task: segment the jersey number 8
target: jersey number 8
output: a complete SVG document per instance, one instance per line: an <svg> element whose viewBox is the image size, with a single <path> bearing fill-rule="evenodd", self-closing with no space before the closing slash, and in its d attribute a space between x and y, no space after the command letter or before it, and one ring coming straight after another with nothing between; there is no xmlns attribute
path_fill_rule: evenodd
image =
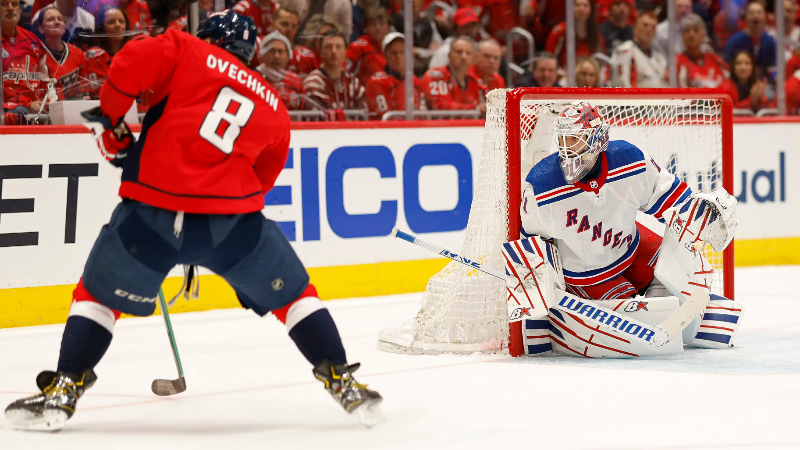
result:
<svg viewBox="0 0 800 450"><path fill-rule="evenodd" d="M234 144L240 133L242 128L247 124L255 109L255 103L244 96L239 94L229 87L223 87L218 95L211 109L206 116L199 130L200 136L226 154L231 154L234 149Z"/></svg>

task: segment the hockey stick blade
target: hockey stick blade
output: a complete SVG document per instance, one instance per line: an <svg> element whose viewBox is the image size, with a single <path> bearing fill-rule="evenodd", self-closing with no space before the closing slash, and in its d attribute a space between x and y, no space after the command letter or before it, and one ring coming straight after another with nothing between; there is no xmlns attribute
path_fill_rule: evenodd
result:
<svg viewBox="0 0 800 450"><path fill-rule="evenodd" d="M500 279L505 280L507 277L505 273L466 258L444 248L420 239L410 233L406 233L394 227L390 236L395 237L433 252L462 264Z"/></svg>
<svg viewBox="0 0 800 450"><path fill-rule="evenodd" d="M185 378L181 375L178 379L174 380L157 379L152 382L151 389L153 393L159 396L169 396L178 394L184 392L186 388Z"/></svg>
<svg viewBox="0 0 800 450"><path fill-rule="evenodd" d="M661 332L656 334L653 338L652 345L659 347L664 345L673 339L677 336L702 313L710 301L710 294L704 289L698 288L674 313L657 326L657 330Z"/></svg>

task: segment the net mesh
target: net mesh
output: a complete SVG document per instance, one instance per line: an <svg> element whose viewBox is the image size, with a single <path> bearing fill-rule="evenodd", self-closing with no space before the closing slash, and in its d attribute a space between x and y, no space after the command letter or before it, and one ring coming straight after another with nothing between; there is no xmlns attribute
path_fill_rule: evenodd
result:
<svg viewBox="0 0 800 450"><path fill-rule="evenodd" d="M536 100L533 94L523 96L519 103L520 117L509 117L508 126L520 128L520 146L508 142L507 123L507 90L495 90L487 97L487 116L475 191L461 255L503 271L501 243L520 238L509 234L509 195L513 204L519 205L520 192L509 192L509 177L516 175L523 179L535 162L550 153L552 123L563 108L578 98L565 98L557 100ZM383 330L379 336L379 348L388 351L410 353L451 353L501 350L507 338L508 328L504 282L458 263L452 262L429 280L417 315L399 326ZM720 101L708 99L676 100L652 100L645 98L627 97L615 100L592 100L609 123L611 140L626 140L647 152L661 168L674 174L696 191L709 191L722 186L722 118ZM723 255L709 248L704 251L715 269L714 292L723 294ZM639 221L661 233L664 227L650 217L640 214ZM508 158L520 158L520 174L508 174Z"/></svg>

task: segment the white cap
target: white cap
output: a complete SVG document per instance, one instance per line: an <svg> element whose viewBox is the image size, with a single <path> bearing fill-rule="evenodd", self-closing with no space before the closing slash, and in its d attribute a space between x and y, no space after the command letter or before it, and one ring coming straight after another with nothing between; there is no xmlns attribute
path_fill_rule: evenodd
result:
<svg viewBox="0 0 800 450"><path fill-rule="evenodd" d="M286 36L276 30L266 35L260 42L261 47L259 53L259 60L267 52L269 43L277 40L283 42L286 46L289 56L289 60L291 60L293 56L291 43Z"/></svg>
<svg viewBox="0 0 800 450"><path fill-rule="evenodd" d="M403 39L404 41L405 37L404 34L399 32L389 32L384 38L382 42L382 52L385 52L386 47L394 41L398 39Z"/></svg>

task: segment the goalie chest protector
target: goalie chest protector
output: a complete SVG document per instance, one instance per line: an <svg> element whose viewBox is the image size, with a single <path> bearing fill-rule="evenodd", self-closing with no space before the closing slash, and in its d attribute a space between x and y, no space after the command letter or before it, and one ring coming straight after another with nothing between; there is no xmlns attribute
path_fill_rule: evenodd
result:
<svg viewBox="0 0 800 450"><path fill-rule="evenodd" d="M587 286L601 283L617 277L633 262L639 243L639 235L636 224L637 210L652 215L658 220L666 209L686 199L691 193L690 187L669 172L662 170L651 157L634 145L622 140L609 142L608 149L600 154L597 161L601 166L597 177L591 180L585 179L572 186L566 182L561 170L557 152L537 162L526 177L520 210L523 236L537 235L545 239L554 239L560 253L566 283L577 286Z"/></svg>

